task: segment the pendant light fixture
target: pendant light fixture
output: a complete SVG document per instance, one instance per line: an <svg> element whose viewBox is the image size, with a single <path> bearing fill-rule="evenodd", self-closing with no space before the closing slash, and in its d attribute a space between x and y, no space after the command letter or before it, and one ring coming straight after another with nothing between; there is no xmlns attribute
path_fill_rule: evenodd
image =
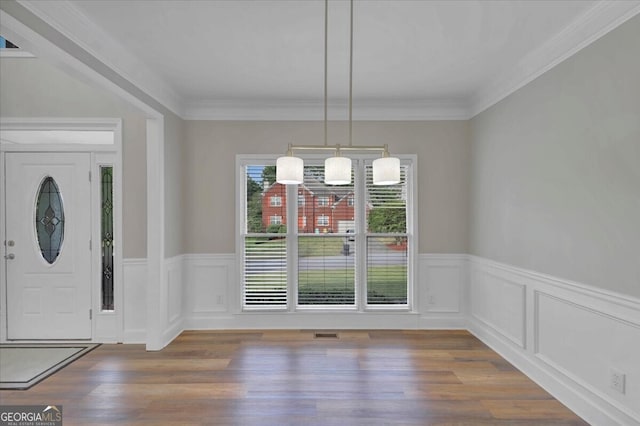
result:
<svg viewBox="0 0 640 426"><path fill-rule="evenodd" d="M391 185L399 183L401 181L400 170L400 160L394 157L390 157L388 152L386 149L383 153L383 157L373 161L372 165L373 185Z"/></svg>
<svg viewBox="0 0 640 426"><path fill-rule="evenodd" d="M302 159L298 157L294 157L292 153L292 146L290 145L286 156L279 157L276 162L276 182L283 184L302 184L304 175L304 164Z"/></svg>
<svg viewBox="0 0 640 426"><path fill-rule="evenodd" d="M328 34L328 0L325 0L324 53L324 145L295 145L289 144L286 156L278 158L276 164L276 182L283 184L301 184L304 179L304 164L301 158L293 156L293 151L305 150L314 151L334 151L334 156L326 159L324 168L325 174L324 183L330 185L345 185L351 183L351 158L341 156L343 151L378 151L382 153L382 158L375 159L372 164L374 185L392 185L400 182L400 159L389 156L388 148L386 144L382 146L353 146L352 137L353 107L352 103L353 73L353 0L350 0L350 36L349 59L349 115L348 119L349 129L349 146L333 145L327 145L327 125L328 121L327 110L327 96Z"/></svg>

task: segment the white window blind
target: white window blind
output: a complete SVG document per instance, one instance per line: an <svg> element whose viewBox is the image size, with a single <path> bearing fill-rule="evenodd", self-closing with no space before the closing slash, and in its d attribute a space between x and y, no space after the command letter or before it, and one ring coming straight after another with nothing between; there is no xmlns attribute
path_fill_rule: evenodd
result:
<svg viewBox="0 0 640 426"><path fill-rule="evenodd" d="M325 305L355 305L355 251L344 251L346 237L339 237L322 235L314 236L299 236L298 241L298 305L302 306Z"/></svg>
<svg viewBox="0 0 640 426"><path fill-rule="evenodd" d="M298 226L298 257L297 261L298 273L298 306L336 306L355 306L355 244L347 239L346 230L354 227L355 215L354 205L349 206L348 199L354 195L354 185L325 185L324 180L324 165L305 165L303 186L309 197L316 199L317 203L308 203L311 207L298 212L314 219L315 229Z"/></svg>
<svg viewBox="0 0 640 426"><path fill-rule="evenodd" d="M367 235L366 239L367 255L366 265L367 287L367 305L407 305L408 257L407 211L408 197L407 177L408 169L407 165L401 166L401 182L395 185L385 186L373 186L371 165L366 165L366 169Z"/></svg>
<svg viewBox="0 0 640 426"><path fill-rule="evenodd" d="M275 165L252 165L244 167L244 177L246 184L244 209L243 258L243 308L248 309L287 308L287 253L286 222L286 187L275 182Z"/></svg>
<svg viewBox="0 0 640 426"><path fill-rule="evenodd" d="M246 237L244 249L244 307L286 307L287 301L287 253L285 237Z"/></svg>
<svg viewBox="0 0 640 426"><path fill-rule="evenodd" d="M392 237L394 236L381 237L367 236L367 304L372 305L407 305L407 282L408 262L407 237L403 236Z"/></svg>

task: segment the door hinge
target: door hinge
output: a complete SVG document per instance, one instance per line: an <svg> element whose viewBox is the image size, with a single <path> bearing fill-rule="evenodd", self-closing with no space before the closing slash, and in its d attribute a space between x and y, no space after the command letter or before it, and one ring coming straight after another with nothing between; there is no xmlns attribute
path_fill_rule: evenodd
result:
<svg viewBox="0 0 640 426"><path fill-rule="evenodd" d="M89 179L90 183L92 180L92 175L91 171L88 172Z"/></svg>
<svg viewBox="0 0 640 426"><path fill-rule="evenodd" d="M92 309L89 309L89 319L92 320Z"/></svg>
<svg viewBox="0 0 640 426"><path fill-rule="evenodd" d="M92 250L92 241L90 238L89 243L89 248L91 252Z"/></svg>

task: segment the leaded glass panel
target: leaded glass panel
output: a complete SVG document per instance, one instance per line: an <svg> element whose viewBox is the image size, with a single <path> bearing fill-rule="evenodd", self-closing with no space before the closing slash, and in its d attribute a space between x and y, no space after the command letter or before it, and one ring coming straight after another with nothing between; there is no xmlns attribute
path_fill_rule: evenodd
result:
<svg viewBox="0 0 640 426"><path fill-rule="evenodd" d="M102 283L101 288L102 300L101 306L103 310L114 310L114 246L113 223L113 168L110 166L100 166L101 178L101 219Z"/></svg>
<svg viewBox="0 0 640 426"><path fill-rule="evenodd" d="M53 264L60 254L64 238L65 217L62 199L58 185L51 176L47 176L42 182L39 188L36 205L35 223L37 240L42 256L49 264Z"/></svg>

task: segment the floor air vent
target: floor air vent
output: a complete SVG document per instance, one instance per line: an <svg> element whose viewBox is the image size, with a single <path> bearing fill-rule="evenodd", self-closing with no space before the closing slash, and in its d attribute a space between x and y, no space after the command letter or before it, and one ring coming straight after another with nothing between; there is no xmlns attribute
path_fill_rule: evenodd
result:
<svg viewBox="0 0 640 426"><path fill-rule="evenodd" d="M338 338L338 334L334 332L315 332L314 335L315 338L324 339L336 339Z"/></svg>

